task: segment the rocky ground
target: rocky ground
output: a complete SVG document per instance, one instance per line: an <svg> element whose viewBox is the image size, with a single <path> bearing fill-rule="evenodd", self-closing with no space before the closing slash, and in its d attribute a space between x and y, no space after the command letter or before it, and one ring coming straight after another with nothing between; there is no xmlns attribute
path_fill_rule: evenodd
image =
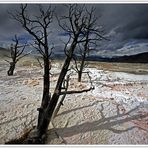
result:
<svg viewBox="0 0 148 148"><path fill-rule="evenodd" d="M142 75L131 74L123 72L115 72L93 68L89 68L85 71L90 71L90 75L95 89L87 93L67 95L65 99L64 104L53 121L53 125L49 125L49 130L47 144L148 144L148 93L148 74ZM43 72L40 67L31 65L23 66L18 65L15 72L14 76L7 76L6 74L8 67L7 63L1 61L0 64L0 131L0 143L3 144L15 138L19 138L22 134L37 124L37 108L40 106L42 94L42 76ZM73 74L71 78L69 90L81 90L89 87L90 83L87 74L83 75L82 83L77 83L77 75ZM53 65L52 73L54 73L51 78L51 88L53 91L59 72L60 64Z"/></svg>

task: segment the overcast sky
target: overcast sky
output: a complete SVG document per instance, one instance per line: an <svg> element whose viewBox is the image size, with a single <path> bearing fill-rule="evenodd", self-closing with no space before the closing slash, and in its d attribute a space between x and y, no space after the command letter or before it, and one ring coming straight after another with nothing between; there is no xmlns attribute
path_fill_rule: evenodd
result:
<svg viewBox="0 0 148 148"><path fill-rule="evenodd" d="M105 31L105 36L110 37L110 41L106 41L100 42L99 46L97 48L97 54L100 55L106 56L125 55L133 54L148 51L148 4L93 4L96 8L96 16L98 16L98 24L103 26L103 27ZM29 39L28 33L24 30L23 29L19 23L9 18L8 13L8 11L12 11L17 10L19 6L18 4L0 4L0 47L9 47L12 42L11 40L15 34L19 34L22 38L26 38ZM52 31L49 38L51 42L55 44L55 49L57 52L61 52L62 48L62 42L59 40L65 40L65 35L59 27L55 18L50 28ZM59 15L64 15L66 12L66 10L61 3L57 5L53 5L56 6L56 13ZM32 4L28 7L30 14L30 15L35 14L37 14L37 6L33 4ZM93 5L91 3L91 5L89 7Z"/></svg>

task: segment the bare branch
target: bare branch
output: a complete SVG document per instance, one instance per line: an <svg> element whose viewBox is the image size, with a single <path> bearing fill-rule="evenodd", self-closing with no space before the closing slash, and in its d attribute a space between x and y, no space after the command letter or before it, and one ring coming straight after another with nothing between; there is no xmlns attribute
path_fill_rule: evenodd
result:
<svg viewBox="0 0 148 148"><path fill-rule="evenodd" d="M10 64L10 61L6 60L5 61Z"/></svg>
<svg viewBox="0 0 148 148"><path fill-rule="evenodd" d="M82 90L76 91L65 91L60 93L60 95L69 94L80 93L87 92L94 89L94 87L90 87L90 88Z"/></svg>
<svg viewBox="0 0 148 148"><path fill-rule="evenodd" d="M6 55L4 54L5 57L10 58L12 57L8 55Z"/></svg>
<svg viewBox="0 0 148 148"><path fill-rule="evenodd" d="M39 59L40 58L36 58L41 68L43 68L42 64Z"/></svg>
<svg viewBox="0 0 148 148"><path fill-rule="evenodd" d="M78 64L75 56L73 56L74 64L75 62L75 68L77 69L75 69L77 73L79 71Z"/></svg>
<svg viewBox="0 0 148 148"><path fill-rule="evenodd" d="M30 54L31 54L32 51L29 51L29 52L23 55L16 59L18 60L15 61L18 61L22 58Z"/></svg>
<svg viewBox="0 0 148 148"><path fill-rule="evenodd" d="M53 52L53 49L55 49L54 45L54 43L50 49L50 52L48 56L48 57L52 57L51 56Z"/></svg>
<svg viewBox="0 0 148 148"><path fill-rule="evenodd" d="M26 45L20 46L24 48L20 51L18 50L19 51L16 53L16 57L19 57L24 51L27 45L28 44L24 44ZM17 48L18 49L18 46ZM19 47L19 48L20 48L20 47Z"/></svg>
<svg viewBox="0 0 148 148"><path fill-rule="evenodd" d="M46 10L43 9L41 5L39 5L39 8L40 16L32 18L27 14L27 4L25 5L22 4L20 7L20 11L16 11L14 14L10 13L9 13L11 17L20 23L21 23L21 24L25 30L26 30L39 42L42 46L46 46L46 41L48 40L41 40L45 37L46 38L48 36L47 29L49 25L52 21L53 15L53 11L55 11L51 9L51 6ZM41 30L43 31L36 31L37 28L41 28L39 30L43 29ZM41 37L40 37L38 33L41 33ZM43 32L43 36L42 34Z"/></svg>

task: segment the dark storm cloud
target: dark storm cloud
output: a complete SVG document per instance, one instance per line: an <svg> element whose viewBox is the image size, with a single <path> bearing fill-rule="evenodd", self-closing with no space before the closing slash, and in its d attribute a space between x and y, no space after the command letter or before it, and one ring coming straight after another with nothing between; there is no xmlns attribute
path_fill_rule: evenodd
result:
<svg viewBox="0 0 148 148"><path fill-rule="evenodd" d="M103 5L102 14L102 18L101 16L100 20L103 24L104 28L106 29L106 33L108 37L112 40L108 43L105 42L103 46L101 48L108 50L117 50L123 48L128 42L129 44L132 43L134 39L137 43L140 39L142 42L145 38L145 42L147 42L148 40L148 28L147 30L148 22L148 5L141 4L118 4L114 5L112 4L110 5ZM142 49L139 48L139 52L142 52Z"/></svg>
<svg viewBox="0 0 148 148"><path fill-rule="evenodd" d="M98 16L98 21L99 25L102 25L105 31L105 36L111 39L111 41L106 41L100 42L98 49L98 54L102 53L106 55L112 53L110 54L114 54L119 51L123 52L124 48L132 51L133 43L134 45L135 43L137 52L141 52L148 49L146 49L148 40L148 5L146 4L94 4L88 5L87 3L87 7L95 6L96 8L96 16ZM0 39L0 46L4 46L8 45L11 41L11 38L15 35L13 34L18 34L24 37L24 39L27 35L27 32L15 21L9 18L7 11L11 11L12 12L17 9L18 9L19 5L17 4L0 4ZM56 20L54 20L50 28L52 32L50 34L49 38L51 42L55 44L56 47L57 45L57 50L62 50L61 44L60 40L66 40L66 34L60 29ZM57 4L52 6L55 7L56 5L56 11L57 15L63 15L66 13L66 9L60 4ZM36 15L39 13L37 9L37 5L31 4L30 4L28 8L28 12L29 12ZM47 8L47 4L43 6ZM142 44L142 46L139 45Z"/></svg>

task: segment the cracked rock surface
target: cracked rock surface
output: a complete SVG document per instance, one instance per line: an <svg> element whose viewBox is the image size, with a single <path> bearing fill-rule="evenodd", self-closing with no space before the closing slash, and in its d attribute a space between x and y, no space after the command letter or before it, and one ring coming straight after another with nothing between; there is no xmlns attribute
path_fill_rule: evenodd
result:
<svg viewBox="0 0 148 148"><path fill-rule="evenodd" d="M90 75L95 89L87 93L67 95L63 103L64 104L53 121L54 127L51 124L49 127L47 144L148 144L148 90L148 75L139 75L122 72L116 72L93 68L87 68L86 71L90 71ZM1 61L0 64L0 131L0 143L3 144L6 142L15 138L19 138L26 130L36 125L38 113L36 109L40 106L42 94L42 78L43 72L40 67L32 66L33 67L25 66L17 66L14 76L6 76L7 68L7 64ZM90 85L87 77L84 73L81 84L77 82L77 76L76 74L71 77L69 89L74 90L79 90L87 87ZM51 78L51 91L53 91L60 70L58 64L53 66L52 73L56 73Z"/></svg>

